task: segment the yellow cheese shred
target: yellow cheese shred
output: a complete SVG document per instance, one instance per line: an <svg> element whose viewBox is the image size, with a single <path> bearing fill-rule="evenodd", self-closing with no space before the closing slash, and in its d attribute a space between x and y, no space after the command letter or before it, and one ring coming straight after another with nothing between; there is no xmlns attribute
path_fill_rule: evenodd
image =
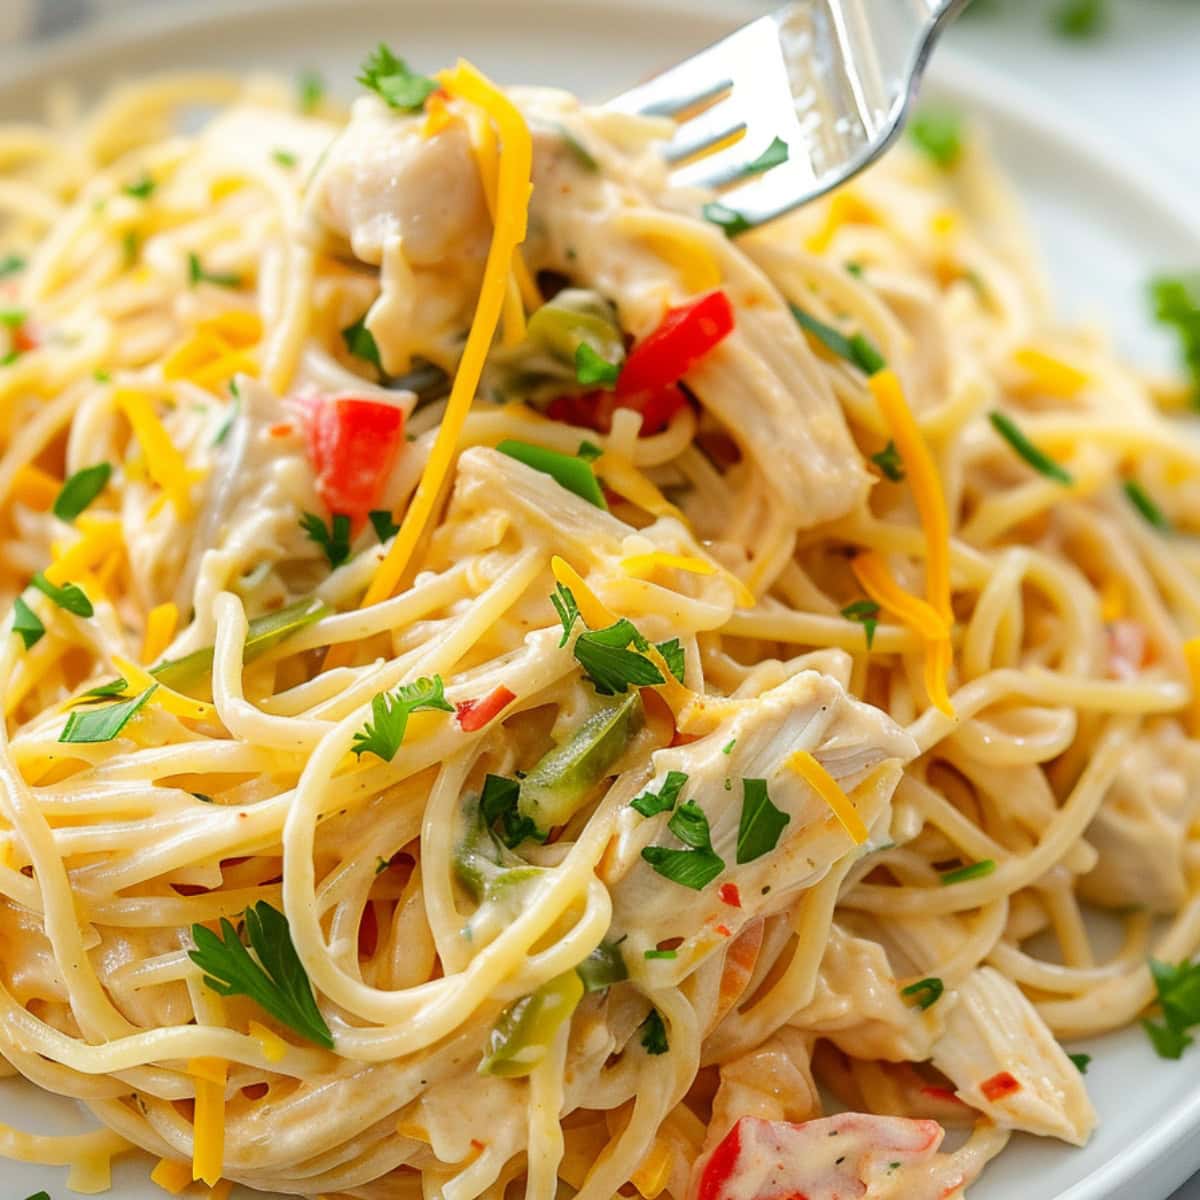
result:
<svg viewBox="0 0 1200 1200"><path fill-rule="evenodd" d="M248 1034L258 1042L265 1059L272 1064L281 1062L286 1055L289 1045L280 1037L264 1025L257 1021L251 1020L248 1026Z"/></svg>
<svg viewBox="0 0 1200 1200"><path fill-rule="evenodd" d="M46 511L51 508L62 486L62 481L33 464L25 464L20 467L16 473L12 486L13 499L34 511Z"/></svg>
<svg viewBox="0 0 1200 1200"><path fill-rule="evenodd" d="M123 543L121 524L117 518L103 518L85 515L78 518L77 525L80 536L72 543L56 542L51 545L53 560L45 572L46 578L56 586L82 578L107 556L121 547Z"/></svg>
<svg viewBox="0 0 1200 1200"><path fill-rule="evenodd" d="M121 388L116 395L116 402L128 418L145 457L147 469L151 477L170 497L180 519L185 520L191 516L190 486L193 479L182 456L172 441L155 413L150 398L144 393Z"/></svg>
<svg viewBox="0 0 1200 1200"><path fill-rule="evenodd" d="M449 94L481 108L495 120L501 143L495 226L474 319L430 458L389 552L380 565L364 597L364 605L374 605L392 595L401 580L435 510L444 483L452 467L457 446L504 306L507 283L516 250L525 239L531 190L532 140L524 118L512 102L471 64L461 59L454 71L439 75L440 84Z"/></svg>
<svg viewBox="0 0 1200 1200"><path fill-rule="evenodd" d="M823 254L827 252L838 230L845 224L882 224L879 212L853 191L842 191L835 194L830 201L823 224L806 242L806 249L815 254Z"/></svg>
<svg viewBox="0 0 1200 1200"><path fill-rule="evenodd" d="M743 581L731 572L709 561L693 556L686 556L662 552L652 552L629 556L621 560L619 565L624 572L635 578L647 578L657 569L675 569L702 576L719 575L733 587L739 607L753 607L756 602L753 594Z"/></svg>
<svg viewBox="0 0 1200 1200"><path fill-rule="evenodd" d="M1192 694L1190 704L1186 714L1185 723L1190 737L1200 738L1200 637L1195 637L1185 642L1183 650L1192 686Z"/></svg>
<svg viewBox="0 0 1200 1200"><path fill-rule="evenodd" d="M655 1200L666 1188L674 1163L674 1148L671 1142L662 1137L657 1137L641 1163L630 1177L630 1181L645 1200Z"/></svg>
<svg viewBox="0 0 1200 1200"><path fill-rule="evenodd" d="M1013 361L1028 376L1030 385L1045 394L1058 398L1069 399L1078 394L1089 382L1090 378L1087 373L1036 347L1025 346L1017 349L1013 355Z"/></svg>
<svg viewBox="0 0 1200 1200"><path fill-rule="evenodd" d="M151 1181L172 1195L178 1195L191 1185L193 1181L190 1167L176 1160L160 1159L150 1175Z"/></svg>
<svg viewBox="0 0 1200 1200"><path fill-rule="evenodd" d="M170 601L154 607L148 615L141 653L143 663L152 663L164 653L176 630L179 615L177 606Z"/></svg>
<svg viewBox="0 0 1200 1200"><path fill-rule="evenodd" d="M214 1188L220 1181L223 1169L225 1125L225 1086L228 1064L223 1059L197 1058L188 1061L188 1072L195 1081L194 1138L192 1177Z"/></svg>
<svg viewBox="0 0 1200 1200"><path fill-rule="evenodd" d="M801 750L794 753L787 761L788 768L810 785L826 803L856 845L864 844L870 835L868 829L849 798L829 773L810 752Z"/></svg>
<svg viewBox="0 0 1200 1200"><path fill-rule="evenodd" d="M603 629L613 624L619 619L594 593L575 569L562 558L556 555L551 558L551 571L556 581L571 591L575 598L580 614L590 629Z"/></svg>
<svg viewBox="0 0 1200 1200"><path fill-rule="evenodd" d="M211 704L188 697L165 686L135 663L119 655L114 655L113 664L128 684L127 693L135 696L152 686L157 687L149 702L175 716L198 720L214 720L217 715L215 707Z"/></svg>

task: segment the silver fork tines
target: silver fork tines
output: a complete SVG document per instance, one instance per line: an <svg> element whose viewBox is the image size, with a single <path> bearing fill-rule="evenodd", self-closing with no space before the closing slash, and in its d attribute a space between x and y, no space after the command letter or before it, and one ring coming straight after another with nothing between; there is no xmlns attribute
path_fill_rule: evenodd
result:
<svg viewBox="0 0 1200 1200"><path fill-rule="evenodd" d="M838 186L873 161L892 142L901 127L937 37L969 0L800 0L751 23L720 42L610 102L608 107L622 112L674 117L679 130L664 152L676 184L711 189L750 226L762 224ZM778 137L787 147L787 160L761 172L755 165Z"/></svg>

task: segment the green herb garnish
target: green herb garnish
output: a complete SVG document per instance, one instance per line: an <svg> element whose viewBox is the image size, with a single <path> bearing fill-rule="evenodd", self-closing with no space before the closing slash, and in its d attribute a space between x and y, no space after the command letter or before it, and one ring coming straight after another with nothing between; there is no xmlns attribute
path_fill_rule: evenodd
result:
<svg viewBox="0 0 1200 1200"><path fill-rule="evenodd" d="M886 368L886 361L871 341L861 333L847 336L809 314L795 305L789 305L794 318L804 329L815 337L831 351L857 367L869 376Z"/></svg>
<svg viewBox="0 0 1200 1200"><path fill-rule="evenodd" d="M577 603L571 590L561 583L557 583L555 592L549 597L563 626L563 632L559 644L559 648L565 647L575 623L580 618L580 614Z"/></svg>
<svg viewBox="0 0 1200 1200"><path fill-rule="evenodd" d="M366 313L356 321L340 331L347 350L350 354L372 364L382 372L381 355L375 338L365 324Z"/></svg>
<svg viewBox="0 0 1200 1200"><path fill-rule="evenodd" d="M204 268L197 254L191 251L188 256L189 282L193 287L201 283L205 283L228 288L237 288L241 286L243 281L240 274L229 272L211 272Z"/></svg>
<svg viewBox="0 0 1200 1200"><path fill-rule="evenodd" d="M946 872L940 876L941 885L951 885L992 875L996 868L996 862L991 859L986 859Z"/></svg>
<svg viewBox="0 0 1200 1200"><path fill-rule="evenodd" d="M994 428L1009 444L1014 451L1030 466L1043 475L1065 486L1070 486L1073 482L1073 477L1066 469L1035 446L1018 427L1013 420L1003 413L995 410L989 413L989 419Z"/></svg>
<svg viewBox="0 0 1200 1200"><path fill-rule="evenodd" d="M645 847L640 854L657 873L674 882L697 891L702 890L725 870L725 863L712 848L708 819L695 801L689 800L677 808L668 823L668 828L687 848L682 850L654 845Z"/></svg>
<svg viewBox="0 0 1200 1200"><path fill-rule="evenodd" d="M21 272L26 267L26 261L22 256L14 254L8 254L0 259L0 280Z"/></svg>
<svg viewBox="0 0 1200 1200"><path fill-rule="evenodd" d="M402 743L410 714L421 711L435 711L454 712L454 707L445 698L443 681L439 674L398 686L394 691L379 693L371 701L373 721L366 722L363 729L354 735L353 752L357 757L369 751L386 762L391 762Z"/></svg>
<svg viewBox="0 0 1200 1200"><path fill-rule="evenodd" d="M520 791L520 781L488 773L480 797L480 810L486 826L494 831L507 848L514 849L527 839L542 842L546 840L547 834L539 830L532 818L519 814L518 806Z"/></svg>
<svg viewBox="0 0 1200 1200"><path fill-rule="evenodd" d="M325 84L319 73L310 69L301 73L297 80L297 101L300 109L305 115L310 115L321 105L325 92Z"/></svg>
<svg viewBox="0 0 1200 1200"><path fill-rule="evenodd" d="M256 1002L262 1009L305 1038L328 1049L333 1049L333 1037L316 1003L310 981L295 949L286 916L263 900L244 911L245 929L254 953L253 958L226 917L220 919L222 937L200 924L192 925L192 937L196 947L188 956L204 973L204 984L222 996L244 995Z"/></svg>
<svg viewBox="0 0 1200 1200"><path fill-rule="evenodd" d="M677 958L678 954L677 950L673 949L649 949L644 951L644 958L647 960L672 960Z"/></svg>
<svg viewBox="0 0 1200 1200"><path fill-rule="evenodd" d="M69 715L63 730L58 739L60 743L102 743L111 741L117 737L132 718L145 706L159 685L155 683L135 697L118 703L85 710L74 709Z"/></svg>
<svg viewBox="0 0 1200 1200"><path fill-rule="evenodd" d="M586 440L580 442L579 446L576 452L576 456L587 462L591 463L599 459L604 453L603 449L594 443Z"/></svg>
<svg viewBox="0 0 1200 1200"><path fill-rule="evenodd" d="M685 653L679 638L675 638L657 644L656 648L662 656L670 672L679 683L683 684L686 664Z"/></svg>
<svg viewBox="0 0 1200 1200"><path fill-rule="evenodd" d="M1061 36L1079 40L1091 39L1103 33L1108 25L1109 11L1107 0L1061 0L1050 13L1051 28Z"/></svg>
<svg viewBox="0 0 1200 1200"><path fill-rule="evenodd" d="M558 124L556 128L562 139L564 146L580 166L592 173L599 172L599 163L582 142L564 125Z"/></svg>
<svg viewBox="0 0 1200 1200"><path fill-rule="evenodd" d="M584 960L577 965L576 971L584 985L585 992L597 992L628 978L628 971L619 944L602 941Z"/></svg>
<svg viewBox="0 0 1200 1200"><path fill-rule="evenodd" d="M607 504L590 462L573 455L567 455L536 445L512 439L505 439L496 446L497 451L521 462L531 468L549 475L564 488L599 508L607 510Z"/></svg>
<svg viewBox="0 0 1200 1200"><path fill-rule="evenodd" d="M902 459L893 440L889 440L884 449L871 456L870 460L879 468L886 478L893 482L900 482L906 477Z"/></svg>
<svg viewBox="0 0 1200 1200"><path fill-rule="evenodd" d="M1084 1053L1072 1053L1067 1056L1081 1074L1086 1074L1089 1065L1092 1060L1092 1056Z"/></svg>
<svg viewBox="0 0 1200 1200"><path fill-rule="evenodd" d="M71 583L66 583L60 587L51 583L40 571L30 581L31 585L46 595L58 606L75 615L89 619L94 613L93 605L81 588Z"/></svg>
<svg viewBox="0 0 1200 1200"><path fill-rule="evenodd" d="M789 155L789 148L786 142L780 137L776 136L768 147L756 158L745 166L740 173L740 177L745 178L763 173L788 161Z"/></svg>
<svg viewBox="0 0 1200 1200"><path fill-rule="evenodd" d="M943 995L944 989L943 981L936 977L929 977L913 983L901 989L901 995L906 998L912 998L913 1004L923 1010L929 1009Z"/></svg>
<svg viewBox="0 0 1200 1200"><path fill-rule="evenodd" d="M743 803L737 839L736 861L739 865L753 861L775 849L783 830L790 821L790 815L777 808L769 799L766 780L746 778L743 782Z"/></svg>
<svg viewBox="0 0 1200 1200"><path fill-rule="evenodd" d="M1158 1054L1163 1058L1178 1059L1193 1040L1188 1030L1200 1023L1200 965L1185 961L1175 965L1151 958L1149 968L1156 987L1157 1001L1163 1016L1162 1024L1146 1019L1142 1023Z"/></svg>
<svg viewBox="0 0 1200 1200"><path fill-rule="evenodd" d="M427 99L439 86L436 80L411 71L404 60L395 56L388 46L382 43L365 61L357 81L365 87L377 93L391 108L408 112L422 111Z"/></svg>
<svg viewBox="0 0 1200 1200"><path fill-rule="evenodd" d="M864 627L866 646L869 651L872 647L881 607L875 602L868 600L861 600L849 604L841 610L841 615L847 619L861 623Z"/></svg>
<svg viewBox="0 0 1200 1200"><path fill-rule="evenodd" d="M1143 518L1153 527L1163 532L1170 532L1172 528L1170 521L1141 485L1136 480L1126 480L1123 484L1124 493Z"/></svg>
<svg viewBox="0 0 1200 1200"><path fill-rule="evenodd" d="M148 174L143 174L140 180L123 186L122 191L130 197L141 200L147 200L155 191L157 184Z"/></svg>
<svg viewBox="0 0 1200 1200"><path fill-rule="evenodd" d="M649 1054L657 1056L665 1053L670 1049L663 1020L657 1009L652 1009L640 1028L642 1032L641 1044Z"/></svg>
<svg viewBox="0 0 1200 1200"><path fill-rule="evenodd" d="M294 167L298 160L296 155L290 151L282 148L276 148L271 153L272 160L282 166L288 168Z"/></svg>
<svg viewBox="0 0 1200 1200"><path fill-rule="evenodd" d="M372 526L380 542L385 543L398 532L400 527L394 520L391 510L371 510L368 515Z"/></svg>
<svg viewBox="0 0 1200 1200"><path fill-rule="evenodd" d="M1200 407L1200 276L1164 277L1153 279L1149 287L1155 320L1174 329L1177 333L1183 360L1193 385L1192 403Z"/></svg>
<svg viewBox="0 0 1200 1200"><path fill-rule="evenodd" d="M745 215L722 203L714 201L703 205L702 213L705 219L723 229L726 235L731 238L735 237L753 228L752 224Z"/></svg>
<svg viewBox="0 0 1200 1200"><path fill-rule="evenodd" d="M336 568L346 561L350 553L350 517L344 514L333 514L328 528L317 514L305 512L299 523L311 541L322 548L332 568Z"/></svg>
<svg viewBox="0 0 1200 1200"><path fill-rule="evenodd" d="M628 619L622 618L608 628L581 633L574 644L574 655L588 676L598 694L608 696L622 693L632 686L652 686L664 683L665 679L657 667L645 654L650 645Z"/></svg>
<svg viewBox="0 0 1200 1200"><path fill-rule="evenodd" d="M60 520L71 521L83 512L101 493L111 477L112 467L107 461L74 472L65 482L54 502L52 511Z"/></svg>
<svg viewBox="0 0 1200 1200"><path fill-rule="evenodd" d="M910 124L909 135L914 144L928 156L935 164L944 169L953 168L960 160L963 150L963 134L962 121L959 115L947 109L929 109L917 114Z"/></svg>
<svg viewBox="0 0 1200 1200"><path fill-rule="evenodd" d="M14 601L13 614L13 632L21 638L26 650L30 649L46 634L45 626L37 615L28 605L21 596L17 596Z"/></svg>
<svg viewBox="0 0 1200 1200"><path fill-rule="evenodd" d="M580 342L576 348L574 361L577 382L582 386L610 388L616 384L621 372L620 364L608 362L586 342Z"/></svg>
<svg viewBox="0 0 1200 1200"><path fill-rule="evenodd" d="M673 809L677 802L683 786L687 783L688 775L683 772L671 770L667 774L658 792L646 791L630 802L630 806L643 816L648 818Z"/></svg>

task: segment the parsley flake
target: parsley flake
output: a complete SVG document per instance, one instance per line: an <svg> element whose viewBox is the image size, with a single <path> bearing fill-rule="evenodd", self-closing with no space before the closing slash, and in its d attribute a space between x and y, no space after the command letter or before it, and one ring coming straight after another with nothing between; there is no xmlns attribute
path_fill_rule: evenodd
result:
<svg viewBox="0 0 1200 1200"><path fill-rule="evenodd" d="M299 523L310 540L322 548L332 568L336 568L346 561L350 553L350 517L344 514L333 514L328 528L317 514L305 512Z"/></svg>
<svg viewBox="0 0 1200 1200"><path fill-rule="evenodd" d="M909 128L910 139L922 152L938 166L944 169L951 169L960 161L963 150L963 130L960 115L946 109L928 109L917 114L913 119Z"/></svg>
<svg viewBox="0 0 1200 1200"><path fill-rule="evenodd" d="M731 238L735 237L753 228L752 224L745 215L722 203L714 201L703 205L702 213L705 219L723 229L726 235Z"/></svg>
<svg viewBox="0 0 1200 1200"><path fill-rule="evenodd" d="M577 381L581 386L611 388L617 383L621 369L620 364L608 362L591 346L585 342L580 342L576 348L574 360Z"/></svg>
<svg viewBox="0 0 1200 1200"><path fill-rule="evenodd" d="M422 111L427 99L439 86L436 80L411 71L404 59L396 57L387 45L381 43L365 61L357 81L368 89L377 93L391 108L409 112Z"/></svg>
<svg viewBox="0 0 1200 1200"><path fill-rule="evenodd" d="M559 648L565 647L575 623L580 617L578 605L571 590L561 583L557 583L555 594L551 595L550 599L563 626L563 632L559 644Z"/></svg>
<svg viewBox="0 0 1200 1200"><path fill-rule="evenodd" d="M13 613L13 632L21 638L26 650L31 649L45 634L45 626L37 615L28 605L20 595L14 600Z"/></svg>
<svg viewBox="0 0 1200 1200"><path fill-rule="evenodd" d="M102 462L73 473L65 482L54 502L52 510L56 517L64 521L71 521L82 513L101 493L111 477L112 469L110 462Z"/></svg>
<svg viewBox="0 0 1200 1200"><path fill-rule="evenodd" d="M1200 276L1182 277L1163 277L1152 279L1149 290L1155 319L1160 323L1174 329L1178 336L1182 358L1193 385L1192 403L1200 408Z"/></svg>
<svg viewBox="0 0 1200 1200"><path fill-rule="evenodd" d="M926 1010L940 999L944 991L944 985L942 979L935 977L929 977L913 983L901 989L901 995L907 999L911 998L913 1004L922 1010Z"/></svg>
<svg viewBox="0 0 1200 1200"><path fill-rule="evenodd" d="M794 304L789 306L797 323L835 354L849 362L869 376L886 368L886 361L875 345L864 334L858 333L848 336L819 320Z"/></svg>
<svg viewBox="0 0 1200 1200"><path fill-rule="evenodd" d="M1052 29L1062 37L1080 40L1091 39L1103 33L1107 27L1110 15L1107 0L1061 0L1049 15Z"/></svg>
<svg viewBox="0 0 1200 1200"><path fill-rule="evenodd" d="M26 267L26 261L22 256L14 254L8 254L0 259L0 279L6 278L14 274L20 273Z"/></svg>
<svg viewBox="0 0 1200 1200"><path fill-rule="evenodd" d="M371 510L368 515L372 526L380 542L385 543L398 532L400 526L394 521L392 511L386 510Z"/></svg>
<svg viewBox="0 0 1200 1200"><path fill-rule="evenodd" d="M340 331L348 353L370 363L382 372L381 356L376 340L365 324L366 313L356 321Z"/></svg>
<svg viewBox="0 0 1200 1200"><path fill-rule="evenodd" d="M993 859L985 859L944 873L939 877L942 885L951 885L985 877L993 873L997 867Z"/></svg>
<svg viewBox="0 0 1200 1200"><path fill-rule="evenodd" d="M644 951L644 958L647 960L673 960L677 958L678 954L677 950L673 949L648 949Z"/></svg>
<svg viewBox="0 0 1200 1200"><path fill-rule="evenodd" d="M325 84L320 74L310 69L301 73L297 80L297 101L301 112L307 115L314 113L323 100L325 92Z"/></svg>
<svg viewBox="0 0 1200 1200"><path fill-rule="evenodd" d="M604 453L603 449L594 443L586 440L580 442L579 446L576 452L576 456L590 463L594 462L600 458Z"/></svg>
<svg viewBox="0 0 1200 1200"><path fill-rule="evenodd" d="M677 808L668 823L668 828L687 848L683 850L654 845L645 847L641 853L642 858L650 864L656 872L673 882L698 891L702 890L723 872L726 863L712 849L710 829L706 815L692 799Z"/></svg>
<svg viewBox="0 0 1200 1200"><path fill-rule="evenodd" d="M736 861L740 865L753 861L775 849L783 830L790 821L790 815L777 808L770 800L765 780L745 778L743 782L743 803L737 839Z"/></svg>
<svg viewBox="0 0 1200 1200"><path fill-rule="evenodd" d="M989 420L994 428L1010 446L1028 465L1041 474L1065 486L1070 486L1074 481L1072 475L1063 467L1033 444L1010 417L996 409L989 413Z"/></svg>
<svg viewBox="0 0 1200 1200"><path fill-rule="evenodd" d="M1170 521L1145 490L1140 483L1134 480L1126 480L1123 484L1123 491L1130 502L1143 518L1153 527L1162 532L1170 532L1172 528Z"/></svg>
<svg viewBox="0 0 1200 1200"><path fill-rule="evenodd" d="M63 730L58 739L59 743L102 743L114 740L134 716L145 706L160 685L153 684L137 696L118 703L85 710L74 709L69 715Z"/></svg>
<svg viewBox="0 0 1200 1200"><path fill-rule="evenodd" d="M870 456L870 460L877 466L886 478L892 482L901 482L905 477L905 472L902 460L894 441L890 439L884 449L875 454Z"/></svg>
<svg viewBox="0 0 1200 1200"><path fill-rule="evenodd" d="M488 829L494 829L499 824L497 835L508 849L514 849L527 839L542 842L546 842L547 834L539 830L531 818L519 813L518 806L520 791L520 781L488 773L480 797L480 810Z"/></svg>
<svg viewBox="0 0 1200 1200"><path fill-rule="evenodd" d="M276 148L270 153L273 161L282 166L288 168L294 167L298 161L297 156L292 152L282 148Z"/></svg>
<svg viewBox="0 0 1200 1200"><path fill-rule="evenodd" d="M875 602L868 600L861 600L849 604L841 610L841 615L849 620L860 622L864 627L867 650L871 650L880 614L880 606Z"/></svg>
<svg viewBox="0 0 1200 1200"><path fill-rule="evenodd" d="M333 1049L333 1037L316 1003L311 983L295 949L286 916L264 900L244 911L245 930L254 953L253 958L228 918L221 917L221 937L200 923L192 925L192 936L196 949L189 952L189 957L204 973L204 984L221 996L244 995L256 1002L262 1009L305 1038L328 1049Z"/></svg>
<svg viewBox="0 0 1200 1200"><path fill-rule="evenodd" d="M689 777L683 772L672 770L667 773L662 785L657 793L647 790L630 802L630 806L644 817L648 818L663 812L672 810L677 802L682 789Z"/></svg>
<svg viewBox="0 0 1200 1200"><path fill-rule="evenodd" d="M410 714L421 711L441 711L453 713L455 708L445 699L443 679L438 675L420 678L411 683L398 686L393 692L378 693L372 700L371 707L373 720L366 722L363 729L354 735L353 752L357 757L369 751L386 762L391 762L402 743Z"/></svg>
<svg viewBox="0 0 1200 1200"><path fill-rule="evenodd" d="M190 252L188 256L188 264L189 284L194 287L201 283L205 283L228 288L237 288L241 286L243 281L240 274L229 272L212 272L204 268L196 252Z"/></svg>
<svg viewBox="0 0 1200 1200"><path fill-rule="evenodd" d="M684 681L685 665L685 652L679 639L675 638L656 644L656 648L662 656L670 672L681 685Z"/></svg>
<svg viewBox="0 0 1200 1200"><path fill-rule="evenodd" d="M744 178L760 174L789 161L789 148L786 142L780 137L776 136L771 143L759 156L742 168L739 177Z"/></svg>
<svg viewBox="0 0 1200 1200"><path fill-rule="evenodd" d="M646 1019L640 1027L642 1033L641 1044L648 1054L656 1056L666 1053L669 1049L669 1045L663 1020L657 1009L652 1008Z"/></svg>
<svg viewBox="0 0 1200 1200"><path fill-rule="evenodd" d="M1158 1054L1163 1058L1178 1059L1193 1040L1189 1030L1200 1023L1200 966L1186 961L1174 965L1152 958L1148 965L1156 987L1157 1002L1162 1011L1163 1022L1159 1023L1146 1019L1142 1023Z"/></svg>
<svg viewBox="0 0 1200 1200"><path fill-rule="evenodd" d="M574 646L574 656L584 670L598 694L607 696L623 693L631 686L651 686L664 683L665 679L657 667L645 654L650 645L627 618L623 618L602 630L589 630L579 635Z"/></svg>
<svg viewBox="0 0 1200 1200"><path fill-rule="evenodd" d="M157 186L157 182L146 173L139 180L123 186L122 190L127 196L144 201L150 198Z"/></svg>
<svg viewBox="0 0 1200 1200"><path fill-rule="evenodd" d="M46 595L58 606L75 615L86 618L93 616L94 610L91 602L81 588L71 583L65 583L60 587L51 583L40 571L30 581L31 585Z"/></svg>
<svg viewBox="0 0 1200 1200"><path fill-rule="evenodd" d="M1093 1057L1085 1053L1072 1053L1067 1056L1081 1074L1086 1074Z"/></svg>

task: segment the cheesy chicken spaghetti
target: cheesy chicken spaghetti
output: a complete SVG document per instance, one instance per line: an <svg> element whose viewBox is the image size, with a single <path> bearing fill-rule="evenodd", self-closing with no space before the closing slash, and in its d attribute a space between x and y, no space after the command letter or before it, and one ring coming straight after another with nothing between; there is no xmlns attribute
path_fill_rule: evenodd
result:
<svg viewBox="0 0 1200 1200"><path fill-rule="evenodd" d="M959 1197L1016 1130L1081 1145L1095 1124L1081 1069L1059 1043L1133 1022L1199 938L1200 719L1190 673L1200 660L1200 559L1191 540L1200 451L1161 410L1164 390L1115 358L1098 335L1057 327L1019 219L981 144L901 149L842 192L758 231L711 197L671 190L656 149L669 130L538 89L501 91L467 63L426 79L382 47L367 61L352 112L266 80L178 74L118 88L92 114L0 129L3 587L9 622L0 653L0 1064L93 1112L101 1130L67 1139L0 1126L0 1152L70 1168L72 1189L104 1190L113 1156L141 1147L164 1189L247 1187L309 1197L671 1198ZM1101 953L1083 917L1103 908L1123 927L1119 948ZM1181 1049L1187 1036L1170 1008L1154 1036Z"/></svg>

